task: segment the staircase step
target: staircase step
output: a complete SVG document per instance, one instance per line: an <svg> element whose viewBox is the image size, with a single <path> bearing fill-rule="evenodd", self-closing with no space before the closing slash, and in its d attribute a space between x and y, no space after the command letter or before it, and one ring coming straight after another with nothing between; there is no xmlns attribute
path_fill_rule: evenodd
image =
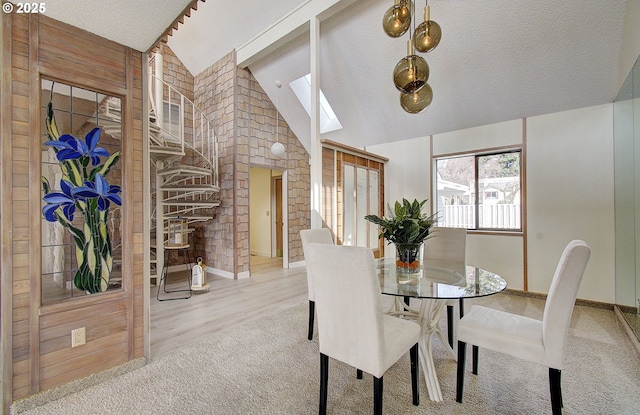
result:
<svg viewBox="0 0 640 415"><path fill-rule="evenodd" d="M179 165L158 171L157 174L161 176L165 176L184 177L186 176L203 177L209 176L213 173L210 169L191 166Z"/></svg>
<svg viewBox="0 0 640 415"><path fill-rule="evenodd" d="M189 223L194 222L198 222L211 220L214 217L211 215L207 215L189 214L186 214L182 215L169 215L165 216L165 219L184 219L188 221Z"/></svg>
<svg viewBox="0 0 640 415"><path fill-rule="evenodd" d="M185 184L178 184L176 185L167 185L161 186L160 190L163 191L179 192L198 193L202 193L209 192L213 193L215 192L219 192L219 187L211 184L191 184L193 185Z"/></svg>
<svg viewBox="0 0 640 415"><path fill-rule="evenodd" d="M178 148L170 148L162 146L156 145L150 145L149 148L150 152L155 159L181 158L186 154Z"/></svg>
<svg viewBox="0 0 640 415"><path fill-rule="evenodd" d="M194 201L174 201L164 202L161 203L165 206L185 206L192 207L195 209L206 209L216 207L220 205L219 201L202 202Z"/></svg>

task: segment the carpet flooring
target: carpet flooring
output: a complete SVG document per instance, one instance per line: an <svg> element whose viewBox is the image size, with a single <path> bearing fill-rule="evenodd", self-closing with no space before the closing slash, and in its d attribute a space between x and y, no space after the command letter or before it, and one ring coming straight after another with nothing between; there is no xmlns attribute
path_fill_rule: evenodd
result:
<svg viewBox="0 0 640 415"><path fill-rule="evenodd" d="M48 402L14 404L11 412L29 415L108 414L315 414L318 410L319 376L319 358L317 332L312 342L306 339L307 306L305 302L273 315L222 330L179 349L161 355L142 367L107 379L102 382ZM384 413L391 414L550 414L547 368L481 349L478 377L470 373L470 355L468 359L463 404L455 402L456 363L446 353L437 338L434 342L434 356L445 402L430 402L421 374L420 406L412 406L408 354L387 371L384 377ZM640 358L612 310L577 306L573 315L562 378L564 414L640 414ZM355 369L330 359L328 414L371 414L373 407L373 378L366 374L362 380L356 380ZM541 318L544 301L504 293L476 301L495 308Z"/></svg>

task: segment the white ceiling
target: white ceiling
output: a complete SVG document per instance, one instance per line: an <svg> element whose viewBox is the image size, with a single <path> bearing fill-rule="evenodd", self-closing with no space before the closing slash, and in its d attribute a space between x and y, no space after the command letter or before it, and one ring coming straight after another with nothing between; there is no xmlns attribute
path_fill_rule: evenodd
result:
<svg viewBox="0 0 640 415"><path fill-rule="evenodd" d="M140 51L147 51L151 46L164 32L192 0L56 0L52 1L43 2L46 8L45 15L52 18L75 26ZM10 0L14 3L18 3L18 0Z"/></svg>
<svg viewBox="0 0 640 415"><path fill-rule="evenodd" d="M394 65L406 54L406 36L396 39L386 36L381 27L382 16L393 0L359 0L321 23L320 86L344 127L322 137L358 147L423 136L509 120L612 102L616 94L626 0L582 1L578 0L430 0L431 18L442 26L443 38L437 49L424 56L430 66L429 82L434 92L433 103L422 114L408 115L399 106L399 94L391 82ZM291 10L308 1L298 0L256 0L236 1L206 0L169 39L168 44L195 76L228 53L253 38ZM141 50L146 50L189 1L58 0L46 3L48 15ZM272 100L276 102L275 80L283 81L278 98L281 113L304 145L309 149L310 119L289 87L289 82L309 73L309 40L307 32L248 67ZM416 6L418 18L422 17L423 2L418 0ZM171 16L170 5L177 11Z"/></svg>

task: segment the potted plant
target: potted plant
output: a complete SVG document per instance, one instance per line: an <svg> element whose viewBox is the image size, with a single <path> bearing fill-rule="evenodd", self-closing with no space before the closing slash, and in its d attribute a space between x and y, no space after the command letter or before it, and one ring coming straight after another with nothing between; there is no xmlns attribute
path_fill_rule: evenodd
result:
<svg viewBox="0 0 640 415"><path fill-rule="evenodd" d="M396 251L396 262L398 273L416 273L420 267L420 252L424 241L432 236L431 230L436 219L436 214L430 215L421 212L427 200L420 202L416 199L412 202L403 198L402 202L396 201L393 209L389 206L389 217L380 217L376 215L366 215L364 219L380 226L379 238L387 239L388 244L395 243Z"/></svg>

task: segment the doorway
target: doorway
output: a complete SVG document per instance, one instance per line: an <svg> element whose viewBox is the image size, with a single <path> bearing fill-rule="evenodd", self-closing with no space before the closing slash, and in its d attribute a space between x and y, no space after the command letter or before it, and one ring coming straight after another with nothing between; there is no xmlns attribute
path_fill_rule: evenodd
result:
<svg viewBox="0 0 640 415"><path fill-rule="evenodd" d="M286 207L283 201L286 197L283 184L283 171L260 167L250 167L249 198L250 260L250 275L276 269L285 268L285 253L286 253L284 236Z"/></svg>

